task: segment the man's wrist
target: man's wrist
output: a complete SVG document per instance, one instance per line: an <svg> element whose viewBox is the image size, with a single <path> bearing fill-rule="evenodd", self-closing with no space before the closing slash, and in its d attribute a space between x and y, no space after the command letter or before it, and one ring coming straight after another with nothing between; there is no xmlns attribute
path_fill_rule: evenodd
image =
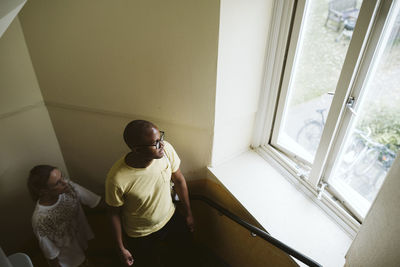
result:
<svg viewBox="0 0 400 267"><path fill-rule="evenodd" d="M115 248L117 251L121 251L125 249L125 248L124 244L122 240L121 241L119 240L115 240L117 241L113 244L115 244Z"/></svg>
<svg viewBox="0 0 400 267"><path fill-rule="evenodd" d="M120 251L122 251L126 249L124 245L125 244L118 244L117 249Z"/></svg>
<svg viewBox="0 0 400 267"><path fill-rule="evenodd" d="M186 217L192 216L192 212L190 208L189 207L186 211Z"/></svg>

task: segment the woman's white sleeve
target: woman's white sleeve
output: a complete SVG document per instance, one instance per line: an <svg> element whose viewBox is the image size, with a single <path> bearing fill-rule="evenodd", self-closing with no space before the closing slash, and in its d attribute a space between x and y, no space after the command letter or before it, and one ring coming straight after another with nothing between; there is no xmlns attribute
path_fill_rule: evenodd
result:
<svg viewBox="0 0 400 267"><path fill-rule="evenodd" d="M101 199L101 197L100 196L81 186L74 182L70 181L71 184L77 193L81 203L90 207L93 208L97 206Z"/></svg>
<svg viewBox="0 0 400 267"><path fill-rule="evenodd" d="M38 236L39 245L45 257L46 258L51 260L57 258L60 252L60 249L50 240L46 237L42 237Z"/></svg>

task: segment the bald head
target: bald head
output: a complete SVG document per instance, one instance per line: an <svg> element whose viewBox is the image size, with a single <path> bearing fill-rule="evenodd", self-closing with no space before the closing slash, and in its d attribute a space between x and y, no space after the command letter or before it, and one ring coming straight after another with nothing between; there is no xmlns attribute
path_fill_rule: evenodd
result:
<svg viewBox="0 0 400 267"><path fill-rule="evenodd" d="M132 149L134 145L138 145L143 144L146 140L146 136L151 132L153 128L157 128L155 125L148 121L144 120L135 120L128 123L128 124L125 128L123 136L126 144Z"/></svg>

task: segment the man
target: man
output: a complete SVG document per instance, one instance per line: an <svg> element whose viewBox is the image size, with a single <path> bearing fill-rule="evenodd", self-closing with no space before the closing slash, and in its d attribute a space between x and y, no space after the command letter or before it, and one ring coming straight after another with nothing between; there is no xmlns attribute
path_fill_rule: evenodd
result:
<svg viewBox="0 0 400 267"><path fill-rule="evenodd" d="M180 160L171 144L163 140L164 134L153 123L142 120L136 120L129 123L124 130L124 139L131 151L115 163L109 172L106 181L106 202L109 207L109 213L116 244L124 263L129 266L164 266L165 261L160 250L160 243L171 240L174 248L189 240L187 232L194 230L194 222L190 206L187 187L184 177L179 168ZM172 178L174 187L183 205L183 219L176 211L171 197L170 182ZM173 258L177 264L176 259L180 260L183 256ZM170 251L164 255L171 255Z"/></svg>

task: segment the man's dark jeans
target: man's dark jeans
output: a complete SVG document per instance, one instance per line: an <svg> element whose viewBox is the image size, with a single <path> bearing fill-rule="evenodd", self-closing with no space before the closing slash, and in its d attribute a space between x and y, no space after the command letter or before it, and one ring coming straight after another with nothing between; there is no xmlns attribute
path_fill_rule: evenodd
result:
<svg viewBox="0 0 400 267"><path fill-rule="evenodd" d="M176 210L173 216L169 221L162 229L147 236L135 238L129 237L125 235L125 241L134 259L133 267L167 267L172 266L176 267L181 266L191 266L190 260L195 260L190 256L194 253L192 237L187 226L184 218Z"/></svg>

